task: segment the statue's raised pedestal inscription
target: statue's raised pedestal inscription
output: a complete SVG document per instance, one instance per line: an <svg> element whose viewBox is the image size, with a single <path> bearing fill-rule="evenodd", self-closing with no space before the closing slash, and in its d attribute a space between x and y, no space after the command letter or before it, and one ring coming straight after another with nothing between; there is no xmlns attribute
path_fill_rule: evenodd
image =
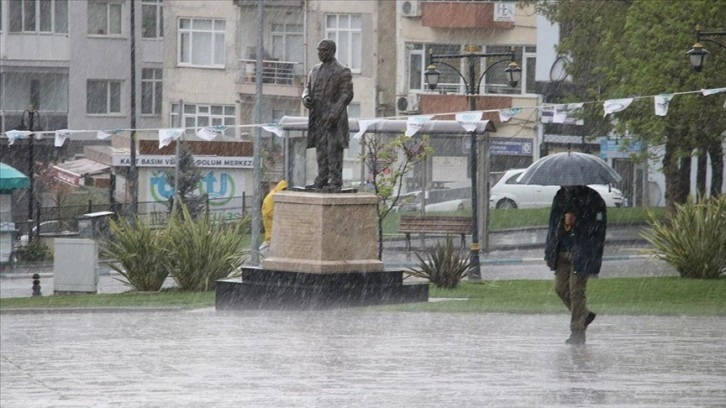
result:
<svg viewBox="0 0 726 408"><path fill-rule="evenodd" d="M377 197L371 193L339 194L288 191L275 194L275 202L271 243L269 256L262 261L261 267L243 267L242 279L219 280L216 284L216 309L285 308L298 308L302 309L416 302L428 301L428 284L403 284L403 271L384 270L384 265L377 257Z"/></svg>

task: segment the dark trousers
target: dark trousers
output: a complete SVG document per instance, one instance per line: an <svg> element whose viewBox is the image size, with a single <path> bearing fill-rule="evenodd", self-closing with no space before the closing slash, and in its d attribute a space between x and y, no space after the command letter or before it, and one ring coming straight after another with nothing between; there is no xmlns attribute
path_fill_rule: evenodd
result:
<svg viewBox="0 0 726 408"><path fill-rule="evenodd" d="M555 291L565 305L571 313L571 318L570 327L572 332L585 332L585 320L590 312L586 305L586 288L588 277L586 274L576 274L574 270L571 257L568 252L563 252L558 255L557 266L555 273Z"/></svg>
<svg viewBox="0 0 726 408"><path fill-rule="evenodd" d="M337 129L327 129L321 138L317 141L316 148L316 153L318 170L318 174L315 180L315 186L319 188L328 185L333 187L341 188L343 180L342 177L343 157L344 149L343 144L338 135Z"/></svg>

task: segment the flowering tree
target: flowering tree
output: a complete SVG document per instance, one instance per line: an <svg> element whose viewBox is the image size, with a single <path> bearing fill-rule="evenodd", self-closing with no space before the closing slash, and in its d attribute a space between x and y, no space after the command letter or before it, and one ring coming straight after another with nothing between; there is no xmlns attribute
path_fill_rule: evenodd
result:
<svg viewBox="0 0 726 408"><path fill-rule="evenodd" d="M402 135L394 137L376 134L366 134L364 142L365 152L362 157L370 175L370 181L378 198L377 214L378 218L378 258L382 259L383 243L383 220L399 202L401 198L401 191L405 175L414 169L416 165L424 160L432 151L427 135L416 139Z"/></svg>

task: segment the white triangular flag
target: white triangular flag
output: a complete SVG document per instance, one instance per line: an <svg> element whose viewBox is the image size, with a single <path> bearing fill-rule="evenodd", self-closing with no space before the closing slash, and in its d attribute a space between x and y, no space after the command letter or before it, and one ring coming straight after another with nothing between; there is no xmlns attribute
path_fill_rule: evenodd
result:
<svg viewBox="0 0 726 408"><path fill-rule="evenodd" d="M522 109L520 108L510 108L508 109L501 109L498 111L500 120L500 122L506 122L510 120L512 116L514 116L520 113L521 113Z"/></svg>
<svg viewBox="0 0 726 408"><path fill-rule="evenodd" d="M427 122L435 115L415 115L413 116L409 116L407 120L407 127L405 132L405 136L411 137L415 135L423 126Z"/></svg>
<svg viewBox="0 0 726 408"><path fill-rule="evenodd" d="M106 139L110 137L111 135L112 134L108 132L103 130L99 130L97 133L96 138L99 139Z"/></svg>
<svg viewBox="0 0 726 408"><path fill-rule="evenodd" d="M705 96L706 96L723 92L726 92L726 87L723 88L706 89L702 89L701 91L704 97Z"/></svg>
<svg viewBox="0 0 726 408"><path fill-rule="evenodd" d="M666 116L669 108L669 104L674 95L672 94L662 94L654 96L654 103L655 115L660 116Z"/></svg>
<svg viewBox="0 0 726 408"><path fill-rule="evenodd" d="M604 116L607 116L609 114L622 111L626 109L632 102L634 98L623 98L621 99L606 100L603 105L604 109Z"/></svg>
<svg viewBox="0 0 726 408"><path fill-rule="evenodd" d="M277 123L270 123L272 124L261 125L262 129L263 129L278 136L279 137L283 137L283 135L282 130Z"/></svg>
<svg viewBox="0 0 726 408"><path fill-rule="evenodd" d="M62 147L66 139L70 136L71 132L70 131L66 129L61 129L63 130L56 130L55 133L55 137L54 146L57 147Z"/></svg>
<svg viewBox="0 0 726 408"><path fill-rule="evenodd" d="M202 139L207 141L211 141L216 138L219 134L220 133L214 130L216 129L205 127L200 129L196 132L196 136Z"/></svg>
<svg viewBox="0 0 726 408"><path fill-rule="evenodd" d="M466 131L470 132L474 132L476 129L478 124L481 120L483 113L482 111L472 111L468 112L455 113L455 119Z"/></svg>
<svg viewBox="0 0 726 408"><path fill-rule="evenodd" d="M166 129L159 129L158 133L159 137L159 148L161 148L170 145L172 141L179 139L186 129L182 128L168 128Z"/></svg>
<svg viewBox="0 0 726 408"><path fill-rule="evenodd" d="M376 124L382 120L378 119L364 119L358 121L359 127L359 131L353 135L353 139L360 140L370 126Z"/></svg>
<svg viewBox="0 0 726 408"><path fill-rule="evenodd" d="M26 131L10 130L11 131L6 131L5 133L9 140L8 143L9 145L13 145L16 140L19 139L24 139L30 136L31 132L30 131Z"/></svg>

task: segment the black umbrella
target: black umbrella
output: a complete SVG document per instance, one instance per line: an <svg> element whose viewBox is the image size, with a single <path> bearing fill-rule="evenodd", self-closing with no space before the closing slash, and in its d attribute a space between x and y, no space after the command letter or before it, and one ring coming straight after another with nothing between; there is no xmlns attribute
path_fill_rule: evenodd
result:
<svg viewBox="0 0 726 408"><path fill-rule="evenodd" d="M589 154L574 152L564 152L546 156L541 158L528 167L519 179L520 184L552 185L569 186L595 184L607 184L620 182L622 178L613 168L600 158Z"/></svg>

